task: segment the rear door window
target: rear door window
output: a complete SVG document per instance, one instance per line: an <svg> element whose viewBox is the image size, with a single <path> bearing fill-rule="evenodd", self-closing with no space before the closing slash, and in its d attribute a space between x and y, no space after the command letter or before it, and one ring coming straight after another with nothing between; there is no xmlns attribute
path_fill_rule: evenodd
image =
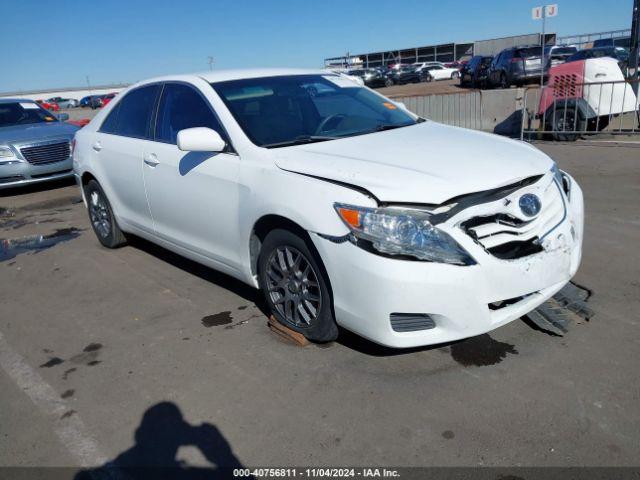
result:
<svg viewBox="0 0 640 480"><path fill-rule="evenodd" d="M150 127L152 117L160 87L158 84L141 87L130 92L120 101L104 122L101 131L129 137L150 139ZM112 113L115 118L111 119Z"/></svg>

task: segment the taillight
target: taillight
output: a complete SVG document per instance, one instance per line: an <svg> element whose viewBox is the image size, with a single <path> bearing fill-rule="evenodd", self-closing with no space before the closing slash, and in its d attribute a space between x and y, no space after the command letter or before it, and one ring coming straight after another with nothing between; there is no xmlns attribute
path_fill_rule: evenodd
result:
<svg viewBox="0 0 640 480"><path fill-rule="evenodd" d="M511 59L511 63L517 63L522 61L522 58L519 58L515 57Z"/></svg>

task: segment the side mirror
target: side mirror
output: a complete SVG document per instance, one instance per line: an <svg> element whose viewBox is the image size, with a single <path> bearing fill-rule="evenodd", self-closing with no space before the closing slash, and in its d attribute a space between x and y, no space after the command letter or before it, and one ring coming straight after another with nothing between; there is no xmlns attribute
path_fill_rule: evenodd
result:
<svg viewBox="0 0 640 480"><path fill-rule="evenodd" d="M68 121L70 117L69 114L65 113L60 113L56 115L59 121L63 122Z"/></svg>
<svg viewBox="0 0 640 480"><path fill-rule="evenodd" d="M216 131L206 127L196 127L180 130L177 135L177 145L180 150L185 151L220 152L226 148L226 143Z"/></svg>

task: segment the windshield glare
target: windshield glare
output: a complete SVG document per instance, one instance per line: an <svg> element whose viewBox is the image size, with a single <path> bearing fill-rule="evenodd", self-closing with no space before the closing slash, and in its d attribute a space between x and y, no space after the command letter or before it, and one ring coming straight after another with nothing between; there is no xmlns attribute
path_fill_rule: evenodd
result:
<svg viewBox="0 0 640 480"><path fill-rule="evenodd" d="M327 140L370 133L380 130L406 126L418 123L411 115L389 100L382 97L344 77L329 75L296 75L246 79L213 83L212 85L246 134L256 145L271 148L295 143L303 138L317 137L316 140Z"/></svg>
<svg viewBox="0 0 640 480"><path fill-rule="evenodd" d="M44 109L34 102L13 102L11 103L0 103L0 127L4 127L27 124L42 123L50 123L58 121L53 114Z"/></svg>

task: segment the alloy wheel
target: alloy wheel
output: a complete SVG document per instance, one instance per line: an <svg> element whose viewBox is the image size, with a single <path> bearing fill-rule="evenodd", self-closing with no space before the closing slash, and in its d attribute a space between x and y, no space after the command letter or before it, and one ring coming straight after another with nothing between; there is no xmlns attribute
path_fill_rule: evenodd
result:
<svg viewBox="0 0 640 480"><path fill-rule="evenodd" d="M291 246L279 246L270 255L267 262L266 275L268 296L276 311L288 322L297 327L307 327L312 325L317 319L322 307L322 295L318 281L318 277L313 267L306 257L298 250Z"/></svg>
<svg viewBox="0 0 640 480"><path fill-rule="evenodd" d="M105 200L99 192L94 190L90 193L89 204L89 213L93 228L102 238L107 238L111 232L111 221L109 211Z"/></svg>

